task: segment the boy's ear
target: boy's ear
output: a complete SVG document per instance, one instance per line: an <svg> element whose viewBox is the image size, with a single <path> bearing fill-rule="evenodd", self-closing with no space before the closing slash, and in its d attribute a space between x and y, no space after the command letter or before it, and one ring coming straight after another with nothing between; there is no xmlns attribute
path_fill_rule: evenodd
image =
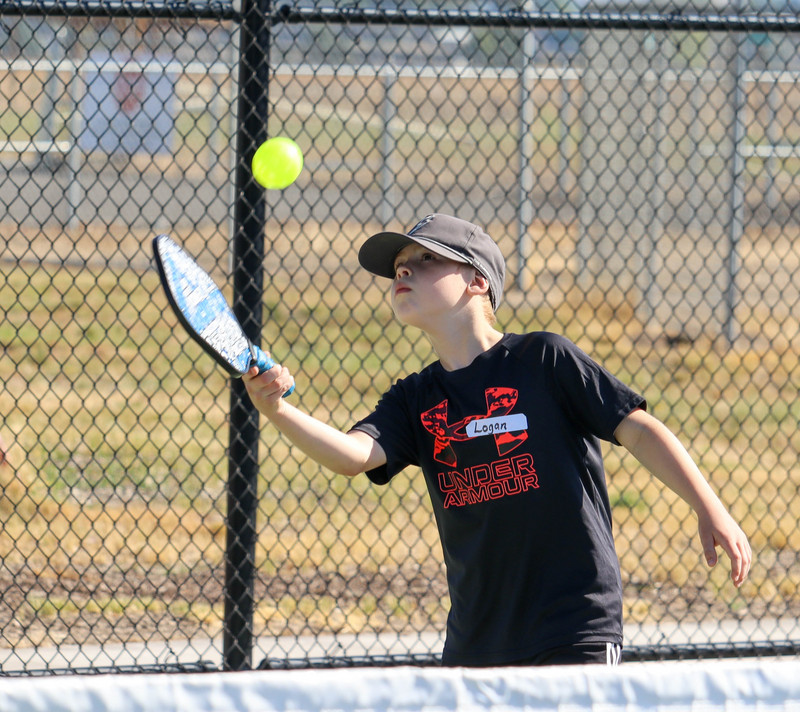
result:
<svg viewBox="0 0 800 712"><path fill-rule="evenodd" d="M467 287L475 294L489 294L489 283L487 278L482 274L476 270L475 270L473 279Z"/></svg>

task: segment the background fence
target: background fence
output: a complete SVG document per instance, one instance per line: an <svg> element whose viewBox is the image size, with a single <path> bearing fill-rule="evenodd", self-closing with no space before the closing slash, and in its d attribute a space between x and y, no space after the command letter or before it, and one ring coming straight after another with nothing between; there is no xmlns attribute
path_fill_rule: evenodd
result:
<svg viewBox="0 0 800 712"><path fill-rule="evenodd" d="M798 452L800 313L800 58L794 6L775 5L730 16L703 15L707 8L623 6L338 8L245 6L17 2L0 4L0 308L0 432L9 454L0 471L0 664L4 673L92 669L282 666L293 660L424 660L440 651L448 601L437 535L421 476L409 470L384 489L328 475L258 423L241 391L187 338L166 306L151 259L151 237L169 231L226 287L247 328L296 373L301 406L342 429L366 414L394 379L434 358L425 340L394 322L381 285L356 266L357 247L381 227L405 228L432 211L450 212L485 225L507 255L510 276L498 323L506 330L547 329L565 334L637 389L681 438L751 538L756 556L750 581L737 592L722 566L706 571L691 512L618 449L608 448L607 466L624 587L627 653L630 657L793 652L800 637ZM278 133L296 139L305 153L305 170L292 188L264 194L248 177L248 159L261 139Z"/></svg>

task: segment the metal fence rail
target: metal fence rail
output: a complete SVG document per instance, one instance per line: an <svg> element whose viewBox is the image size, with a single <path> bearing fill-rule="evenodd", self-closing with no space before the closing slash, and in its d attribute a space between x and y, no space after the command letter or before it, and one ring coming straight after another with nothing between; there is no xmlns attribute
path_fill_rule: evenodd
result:
<svg viewBox="0 0 800 712"><path fill-rule="evenodd" d="M448 604L437 534L421 477L408 471L386 488L332 478L257 421L239 383L230 384L183 334L162 299L148 249L156 232L172 232L225 287L247 329L296 372L304 408L343 429L365 414L394 379L432 359L428 343L394 323L381 286L358 268L354 257L363 238L385 226L407 227L429 211L450 212L484 224L501 244L511 272L499 325L510 331L546 329L565 334L647 396L652 411L674 428L753 541L756 565L744 590L733 590L721 566L709 573L700 559L691 512L618 451L609 447L606 461L625 590L626 643L632 659L796 653L800 538L797 491L800 265L800 172L798 18L786 9L728 15L587 7L581 12L499 6L495 9L305 7L254 3L0 2L0 275L0 434L9 452L0 470L0 669L3 673L273 667L313 664L428 664L438 656ZM295 185L277 194L260 190L249 176L248 158L266 135L291 135L305 152L305 170Z"/></svg>

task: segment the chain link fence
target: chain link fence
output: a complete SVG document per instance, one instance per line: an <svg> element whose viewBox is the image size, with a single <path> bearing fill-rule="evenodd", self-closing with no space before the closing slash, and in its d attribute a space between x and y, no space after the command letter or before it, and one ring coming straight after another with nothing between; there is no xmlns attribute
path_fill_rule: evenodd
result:
<svg viewBox="0 0 800 712"><path fill-rule="evenodd" d="M250 328L296 375L301 407L343 430L366 414L395 379L434 358L426 341L393 321L383 285L356 266L357 246L382 227L407 228L430 211L448 212L485 225L507 256L510 275L498 325L509 331L544 329L564 334L646 396L652 412L676 431L752 541L756 561L744 588L734 589L723 564L709 572L702 561L693 513L621 451L608 447L606 463L625 592L626 638L630 657L796 651L800 605L798 430L800 366L800 58L795 7L781 5L744 15L660 14L661 6L508 6L375 8L251 7L217 5L25 5L0 5L0 275L0 433L8 454L0 470L0 669L7 674L64 670L233 668L434 658L441 647L448 602L438 537L421 475L408 470L386 488L328 475L254 418L246 400L180 328L161 293L149 246L155 233L168 232L191 251L239 305L248 285L258 288ZM293 137L305 152L305 170L290 189L263 194L247 178L248 153L260 140L278 134ZM253 509L252 541L241 547L237 509L245 498ZM241 482L241 456L259 446L253 477Z"/></svg>

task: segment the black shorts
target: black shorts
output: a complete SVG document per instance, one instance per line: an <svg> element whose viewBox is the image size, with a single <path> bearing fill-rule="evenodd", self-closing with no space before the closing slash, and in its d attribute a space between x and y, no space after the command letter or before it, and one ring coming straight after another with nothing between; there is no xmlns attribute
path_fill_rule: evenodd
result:
<svg viewBox="0 0 800 712"><path fill-rule="evenodd" d="M593 664L616 666L621 662L622 647L614 643L579 643L571 645L563 646L547 650L535 656L513 663L513 665L522 666L570 665Z"/></svg>

